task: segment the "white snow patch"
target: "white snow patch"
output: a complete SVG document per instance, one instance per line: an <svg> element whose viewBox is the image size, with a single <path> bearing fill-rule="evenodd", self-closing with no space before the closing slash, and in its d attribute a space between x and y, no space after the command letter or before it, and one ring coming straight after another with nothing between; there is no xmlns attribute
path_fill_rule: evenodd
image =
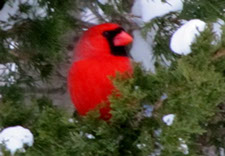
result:
<svg viewBox="0 0 225 156"><path fill-rule="evenodd" d="M55 9L54 8L50 8L51 13L52 12L55 12Z"/></svg>
<svg viewBox="0 0 225 156"><path fill-rule="evenodd" d="M191 53L191 46L194 41L195 41L196 37L200 35L200 32L204 31L206 27L206 23L198 19L194 19L189 21L183 25L173 34L171 38L170 47L172 50L174 52L181 55L186 55L190 53Z"/></svg>
<svg viewBox="0 0 225 156"><path fill-rule="evenodd" d="M180 143L180 147L178 149L182 152L184 152L182 153L186 155L189 154L189 149L185 141L181 138L179 138Z"/></svg>
<svg viewBox="0 0 225 156"><path fill-rule="evenodd" d="M135 30L134 32L133 30L133 42L132 47L130 51L131 56L133 57L134 61L139 62L142 64L145 69L154 72L155 70L155 69L154 65L155 61L153 53L153 51L152 47L150 43L152 43L153 39L152 38L148 36L146 40L142 37L141 32L139 30Z"/></svg>
<svg viewBox="0 0 225 156"><path fill-rule="evenodd" d="M89 139L95 139L95 136L91 134L87 133L85 133L85 136Z"/></svg>
<svg viewBox="0 0 225 156"><path fill-rule="evenodd" d="M11 41L9 44L9 48L12 50L16 48L17 46L18 48L18 43L14 41Z"/></svg>
<svg viewBox="0 0 225 156"><path fill-rule="evenodd" d="M6 149L6 150L10 151L11 155L14 155L17 150L24 152L25 152L24 145L31 146L32 146L34 141L33 140L33 135L30 131L29 129L24 128L20 126L14 126L16 127L11 127L5 128L5 129L1 131L0 136L0 145L4 146Z"/></svg>
<svg viewBox="0 0 225 156"><path fill-rule="evenodd" d="M155 142L155 145L158 147L154 149L154 151L148 156L160 156L161 155L161 151L165 148L158 142Z"/></svg>
<svg viewBox="0 0 225 156"><path fill-rule="evenodd" d="M152 152L154 153L152 153L148 156L160 156L161 155L161 151L163 150L159 149L156 149Z"/></svg>
<svg viewBox="0 0 225 156"><path fill-rule="evenodd" d="M162 133L162 129L158 129L154 131L155 136L159 137Z"/></svg>
<svg viewBox="0 0 225 156"><path fill-rule="evenodd" d="M78 121L73 118L69 118L68 121L70 123L78 123Z"/></svg>
<svg viewBox="0 0 225 156"><path fill-rule="evenodd" d="M223 147L220 147L219 150L220 156L225 156L225 151Z"/></svg>
<svg viewBox="0 0 225 156"><path fill-rule="evenodd" d="M99 24L99 20L98 19L89 8L85 8L81 15L81 17L82 21L91 23L95 24Z"/></svg>
<svg viewBox="0 0 225 156"><path fill-rule="evenodd" d="M169 13L174 12L178 12L182 11L183 7L183 0L166 0L166 2L162 2L161 0L136 0L132 8L132 13L137 16L140 16L141 18L144 22L148 22L157 17L161 17Z"/></svg>
<svg viewBox="0 0 225 156"><path fill-rule="evenodd" d="M142 5L141 1L143 0L136 0L133 5L132 8L132 10L131 11L134 16L135 14L135 17L133 19L135 22L141 26L143 26L142 13Z"/></svg>
<svg viewBox="0 0 225 156"><path fill-rule="evenodd" d="M224 27L225 22L221 19L219 19L214 23L213 24L213 32L215 33L216 39L216 40L214 44L219 43L217 42L221 41L221 37L223 32L221 28L223 25Z"/></svg>
<svg viewBox="0 0 225 156"><path fill-rule="evenodd" d="M8 38L4 40L4 46L9 49L12 50L18 49L19 45L19 43L13 39L12 38Z"/></svg>
<svg viewBox="0 0 225 156"><path fill-rule="evenodd" d="M146 147L146 144L138 144L136 145L138 149L142 149Z"/></svg>
<svg viewBox="0 0 225 156"><path fill-rule="evenodd" d="M14 63L7 63L5 64L0 64L0 86L2 86L12 84L16 82L14 81L16 81L14 76L9 74L13 72L14 73L18 72L18 68L16 64Z"/></svg>
<svg viewBox="0 0 225 156"><path fill-rule="evenodd" d="M29 19L33 19L36 17L43 18L47 16L47 6L40 6L38 2L38 0L8 0L0 11L0 28L2 28L4 30L8 30L12 28L15 23L21 20L31 18ZM31 8L27 14L20 12L19 7L22 3L23 4L31 6ZM17 20L11 18L14 17L16 17L19 16L19 20L17 17Z"/></svg>
<svg viewBox="0 0 225 156"><path fill-rule="evenodd" d="M88 23L96 24L96 25L100 23L99 18L88 8L84 8L83 12L81 14L81 20L85 22L90 22ZM103 11L100 7L98 7L98 11L99 15L107 21L108 20L105 15Z"/></svg>
<svg viewBox="0 0 225 156"><path fill-rule="evenodd" d="M162 62L160 62L163 66L168 67L172 66L171 65L171 60L169 60L164 56L166 55L161 54L161 56Z"/></svg>
<svg viewBox="0 0 225 156"><path fill-rule="evenodd" d="M104 5L110 2L107 0L98 0L98 2Z"/></svg>
<svg viewBox="0 0 225 156"><path fill-rule="evenodd" d="M163 94L160 98L160 100L166 100L168 97L169 96L165 93L163 93Z"/></svg>
<svg viewBox="0 0 225 156"><path fill-rule="evenodd" d="M169 13L174 12L178 12L182 11L183 7L183 0L169 0L165 3L160 0L135 0L135 1L132 7L132 11L131 11L134 16L133 18L134 22L138 24L140 27L144 26L145 22L149 22L153 19L157 17L161 17ZM157 33L158 27L154 24L154 28L149 31L146 39L144 39L139 30L137 30L133 31L133 35L134 39L131 51L130 50L131 55L134 59L134 61L142 63L143 67L147 70L150 71L155 72L154 62L155 64L154 53L153 49L155 36Z"/></svg>
<svg viewBox="0 0 225 156"><path fill-rule="evenodd" d="M140 87L136 85L137 86L134 86L135 91L136 90L139 90L140 88Z"/></svg>
<svg viewBox="0 0 225 156"><path fill-rule="evenodd" d="M171 126L173 123L175 116L174 114L170 114L163 116L162 121L163 119L163 121L167 126Z"/></svg>
<svg viewBox="0 0 225 156"><path fill-rule="evenodd" d="M154 109L155 108L151 105L143 105L144 111L144 116L147 117L152 117L152 113Z"/></svg>
<svg viewBox="0 0 225 156"><path fill-rule="evenodd" d="M73 123L74 123L74 119L73 118L69 118L68 121L68 122Z"/></svg>

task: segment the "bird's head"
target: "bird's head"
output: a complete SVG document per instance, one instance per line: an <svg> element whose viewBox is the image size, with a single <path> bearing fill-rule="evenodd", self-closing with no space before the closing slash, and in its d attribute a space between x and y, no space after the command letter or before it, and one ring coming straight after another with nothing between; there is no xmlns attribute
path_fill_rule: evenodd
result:
<svg viewBox="0 0 225 156"><path fill-rule="evenodd" d="M116 24L112 23L104 23L106 24L101 24L90 28L85 32L84 33L81 38L77 45L76 52L76 56L80 61L80 59L84 59L88 57L99 56L109 55L120 56L128 56L125 46L133 41L133 38L120 26Z"/></svg>

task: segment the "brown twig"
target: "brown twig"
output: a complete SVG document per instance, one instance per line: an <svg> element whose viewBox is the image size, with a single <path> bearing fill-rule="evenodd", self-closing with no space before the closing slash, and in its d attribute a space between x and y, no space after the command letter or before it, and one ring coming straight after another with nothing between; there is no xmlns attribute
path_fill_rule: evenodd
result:
<svg viewBox="0 0 225 156"><path fill-rule="evenodd" d="M222 57L225 56L225 49L221 49L217 51L212 58L212 60L217 60L217 59Z"/></svg>

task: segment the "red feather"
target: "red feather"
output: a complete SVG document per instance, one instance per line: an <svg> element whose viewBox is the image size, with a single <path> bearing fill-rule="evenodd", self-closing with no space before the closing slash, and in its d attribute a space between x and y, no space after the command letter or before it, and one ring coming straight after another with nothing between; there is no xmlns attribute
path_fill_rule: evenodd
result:
<svg viewBox="0 0 225 156"><path fill-rule="evenodd" d="M110 110L110 106L107 97L111 94L114 87L109 77L111 76L115 76L116 72L124 73L125 72L132 73L132 68L131 63L129 58L124 56L114 56L111 52L110 46L106 38L101 34L105 31L113 30L119 27L119 26L115 24L108 23L106 24L99 25L91 28L85 32L79 41L75 50L75 61L72 65L69 72L68 79L68 86L72 101L77 110L80 115L84 115L91 110L93 110L99 104L105 101L108 105L100 110L101 114L101 118L108 120L111 116L109 112Z"/></svg>

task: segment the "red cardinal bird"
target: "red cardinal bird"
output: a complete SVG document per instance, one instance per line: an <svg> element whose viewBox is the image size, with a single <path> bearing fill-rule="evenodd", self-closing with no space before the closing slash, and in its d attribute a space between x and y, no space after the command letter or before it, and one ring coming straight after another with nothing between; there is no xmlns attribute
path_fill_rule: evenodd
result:
<svg viewBox="0 0 225 156"><path fill-rule="evenodd" d="M75 60L72 65L69 71L68 80L68 86L71 98L77 110L80 115L84 115L91 110L95 109L97 105L103 102L108 103L105 107L100 109L101 117L102 119L106 120L110 119L111 115L109 112L110 110L110 105L107 98L111 93L114 87L112 83L109 78L111 76L115 76L116 72L120 72L122 73L127 72L131 74L133 73L131 63L126 51L125 46L132 42L133 38L129 34L125 32L123 28L116 24L110 23L106 23L100 25L94 26L88 29L81 37L75 49Z"/></svg>

